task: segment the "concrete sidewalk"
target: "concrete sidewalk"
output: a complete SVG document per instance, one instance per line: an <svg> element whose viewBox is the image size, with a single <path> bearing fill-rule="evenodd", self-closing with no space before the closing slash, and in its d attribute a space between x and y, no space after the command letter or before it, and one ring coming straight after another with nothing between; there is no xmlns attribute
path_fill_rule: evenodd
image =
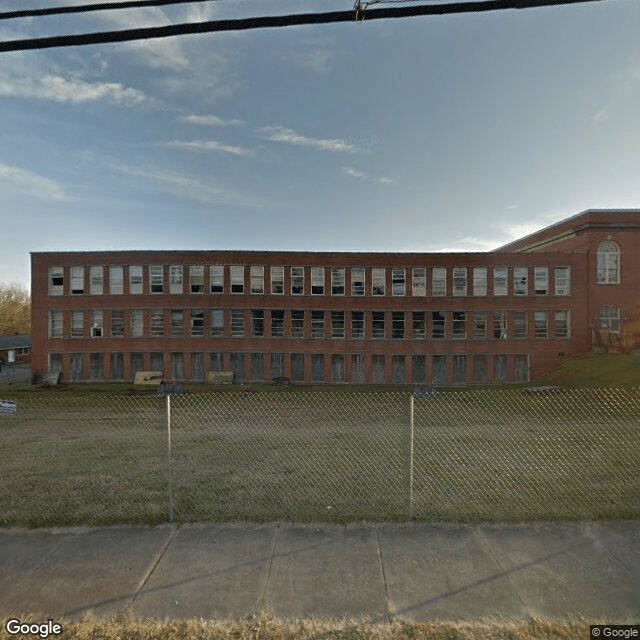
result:
<svg viewBox="0 0 640 640"><path fill-rule="evenodd" d="M48 530L0 530L0 614L4 617L32 611L46 619L75 618L89 612L102 617L131 607L135 615L158 618L238 618L258 613L263 606L284 620L300 616L335 618L367 616L378 619L399 618L416 621L432 619L473 619L485 616L522 619L537 617L564 619L568 616L603 617L623 622L640 619L640 521L547 524L462 526L421 524L302 525L194 524L181 526L80 528Z"/></svg>

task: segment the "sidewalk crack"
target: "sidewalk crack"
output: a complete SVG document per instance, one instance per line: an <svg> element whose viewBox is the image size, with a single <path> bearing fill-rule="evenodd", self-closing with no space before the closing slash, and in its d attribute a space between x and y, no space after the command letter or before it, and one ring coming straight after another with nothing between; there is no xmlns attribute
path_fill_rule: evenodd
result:
<svg viewBox="0 0 640 640"><path fill-rule="evenodd" d="M389 598L388 588L383 559L381 554L380 539L379 529L376 526L375 530L376 534L376 545L377 553L384 590L385 606L386 610L383 614L387 621L391 622L393 618L393 614L391 610L391 604Z"/></svg>

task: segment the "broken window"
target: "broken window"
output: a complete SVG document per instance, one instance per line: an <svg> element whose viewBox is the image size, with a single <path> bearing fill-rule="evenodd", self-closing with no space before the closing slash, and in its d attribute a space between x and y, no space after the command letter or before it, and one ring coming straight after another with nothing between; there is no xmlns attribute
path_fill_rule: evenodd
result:
<svg viewBox="0 0 640 640"><path fill-rule="evenodd" d="M600 329L604 331L613 332L619 332L620 328L620 312L619 308L607 308L609 307L600 309Z"/></svg>
<svg viewBox="0 0 640 640"><path fill-rule="evenodd" d="M143 294L143 267L140 265L129 265L129 294Z"/></svg>
<svg viewBox="0 0 640 640"><path fill-rule="evenodd" d="M150 315L150 335L156 337L164 335L164 313L162 309L152 309Z"/></svg>
<svg viewBox="0 0 640 640"><path fill-rule="evenodd" d="M487 296L487 267L474 267L473 272L473 296Z"/></svg>
<svg viewBox="0 0 640 640"><path fill-rule="evenodd" d="M70 333L71 337L82 337L84 334L84 311L73 311L71 315L71 329Z"/></svg>
<svg viewBox="0 0 640 640"><path fill-rule="evenodd" d="M331 267L331 295L345 295L345 268L341 267Z"/></svg>
<svg viewBox="0 0 640 640"><path fill-rule="evenodd" d="M570 267L555 267L555 295L560 296L565 296L570 295Z"/></svg>
<svg viewBox="0 0 640 640"><path fill-rule="evenodd" d="M232 265L230 269L231 293L240 294L244 293L244 266L238 265Z"/></svg>
<svg viewBox="0 0 640 640"><path fill-rule="evenodd" d="M291 295L304 295L304 267L291 267Z"/></svg>
<svg viewBox="0 0 640 640"><path fill-rule="evenodd" d="M508 292L508 267L494 267L494 272L493 295L496 296L506 296Z"/></svg>
<svg viewBox="0 0 640 640"><path fill-rule="evenodd" d="M442 296L446 296L446 268L434 267L432 271L432 295L438 297Z"/></svg>
<svg viewBox="0 0 640 640"><path fill-rule="evenodd" d="M412 267L412 296L426 296L426 267Z"/></svg>
<svg viewBox="0 0 640 640"><path fill-rule="evenodd" d="M190 265L189 281L190 280L189 284L191 293L204 293L204 266L200 265Z"/></svg>
<svg viewBox="0 0 640 640"><path fill-rule="evenodd" d="M110 337L124 337L124 310L111 310L110 315Z"/></svg>
<svg viewBox="0 0 640 640"><path fill-rule="evenodd" d="M251 315L251 331L253 337L264 337L264 310L252 310Z"/></svg>
<svg viewBox="0 0 640 640"><path fill-rule="evenodd" d="M142 310L131 310L130 315L130 335L133 337L141 337L144 335L143 328L143 314Z"/></svg>
<svg viewBox="0 0 640 640"><path fill-rule="evenodd" d="M284 337L284 310L271 310L271 337Z"/></svg>
<svg viewBox="0 0 640 640"><path fill-rule="evenodd" d="M104 316L102 310L91 310L91 337L97 338L103 336L104 326Z"/></svg>
<svg viewBox="0 0 640 640"><path fill-rule="evenodd" d="M224 293L224 265L211 265L210 268L210 293Z"/></svg>
<svg viewBox="0 0 640 640"><path fill-rule="evenodd" d="M392 314L392 338L399 339L404 339L405 335L405 315L404 311L393 311Z"/></svg>
<svg viewBox="0 0 640 640"><path fill-rule="evenodd" d="M452 319L452 335L453 339L466 339L466 312L462 311L454 311Z"/></svg>
<svg viewBox="0 0 640 640"><path fill-rule="evenodd" d="M513 273L514 277L514 295L528 295L528 267L514 267Z"/></svg>
<svg viewBox="0 0 640 640"><path fill-rule="evenodd" d="M435 311L432 314L432 339L445 339L445 312Z"/></svg>
<svg viewBox="0 0 640 640"><path fill-rule="evenodd" d="M381 339L385 338L385 311L372 311L372 337L375 339Z"/></svg>
<svg viewBox="0 0 640 640"><path fill-rule="evenodd" d="M164 287L163 278L163 266L151 265L149 267L150 293L163 293L163 285Z"/></svg>
<svg viewBox="0 0 640 640"><path fill-rule="evenodd" d="M273 266L270 268L271 276L271 294L284 294L284 266Z"/></svg>
<svg viewBox="0 0 640 640"><path fill-rule="evenodd" d="M419 312L412 312L413 339L426 339L426 312L421 311Z"/></svg>
<svg viewBox="0 0 640 640"><path fill-rule="evenodd" d="M311 338L324 338L324 311L319 311L315 310L311 312Z"/></svg>
<svg viewBox="0 0 640 640"><path fill-rule="evenodd" d="M507 339L507 316L506 311L493 311L493 337L496 339Z"/></svg>
<svg viewBox="0 0 640 640"><path fill-rule="evenodd" d="M190 314L190 335L197 337L204 335L204 310L200 309L191 309Z"/></svg>
<svg viewBox="0 0 640 640"><path fill-rule="evenodd" d="M251 294L264 294L264 267L257 265L252 265L250 268L250 278Z"/></svg>
<svg viewBox="0 0 640 640"><path fill-rule="evenodd" d="M372 271L372 296L385 296L385 283L386 277L385 272L385 268L379 267L373 267L371 271Z"/></svg>
<svg viewBox="0 0 640 640"><path fill-rule="evenodd" d="M63 338L63 311L49 311L49 338Z"/></svg>
<svg viewBox="0 0 640 640"><path fill-rule="evenodd" d="M171 294L182 294L184 289L183 288L183 265L170 265L170 288L169 290Z"/></svg>
<svg viewBox="0 0 640 640"><path fill-rule="evenodd" d="M182 309L172 309L170 313L170 334L173 336L184 336L184 313Z"/></svg>
<svg viewBox="0 0 640 640"><path fill-rule="evenodd" d="M284 353L271 353L271 375L272 379L278 378L282 378L284 375Z"/></svg>
<svg viewBox="0 0 640 640"><path fill-rule="evenodd" d="M239 310L235 309L231 311L231 337L244 337L244 310Z"/></svg>
<svg viewBox="0 0 640 640"><path fill-rule="evenodd" d="M331 311L331 338L345 338L345 326L344 311Z"/></svg>
<svg viewBox="0 0 640 640"><path fill-rule="evenodd" d="M85 268L81 266L79 267L70 267L70 289L72 295L80 295L84 294L84 278Z"/></svg>
<svg viewBox="0 0 640 640"><path fill-rule="evenodd" d="M547 295L549 291L548 286L548 267L534 267L534 290L536 295Z"/></svg>
<svg viewBox="0 0 640 640"><path fill-rule="evenodd" d="M534 316L535 338L548 338L548 315L546 311L534 311Z"/></svg>
<svg viewBox="0 0 640 640"><path fill-rule="evenodd" d="M103 266L90 266L90 295L103 295Z"/></svg>
<svg viewBox="0 0 640 640"><path fill-rule="evenodd" d="M191 380L204 380L204 353L195 352L191 354Z"/></svg>
<svg viewBox="0 0 640 640"><path fill-rule="evenodd" d="M555 330L554 328L556 338L564 339L569 337L569 312L565 310L560 310L555 312Z"/></svg>
<svg viewBox="0 0 640 640"><path fill-rule="evenodd" d="M513 338L527 338L528 329L527 316L527 311L513 311L514 329Z"/></svg>
<svg viewBox="0 0 640 640"><path fill-rule="evenodd" d="M365 293L365 267L351 267L351 295L356 296L363 296Z"/></svg>
<svg viewBox="0 0 640 640"><path fill-rule="evenodd" d="M473 335L475 340L485 340L487 336L487 315L485 311L475 311L474 314L474 322Z"/></svg>
<svg viewBox="0 0 640 640"><path fill-rule="evenodd" d="M291 334L293 338L304 338L304 310L291 310Z"/></svg>
<svg viewBox="0 0 640 640"><path fill-rule="evenodd" d="M324 295L324 290L325 278L324 267L311 267L311 291L312 295Z"/></svg>
<svg viewBox="0 0 640 640"><path fill-rule="evenodd" d="M212 309L210 315L210 335L214 337L224 337L224 309Z"/></svg>
<svg viewBox="0 0 640 640"><path fill-rule="evenodd" d="M406 283L405 268L401 267L392 267L392 296L406 296Z"/></svg>
<svg viewBox="0 0 640 640"><path fill-rule="evenodd" d="M49 267L49 284L48 291L49 295L63 295L64 283L64 267Z"/></svg>
<svg viewBox="0 0 640 640"><path fill-rule="evenodd" d="M603 284L616 284L620 282L620 248L614 241L605 241L598 246L597 255L597 282Z"/></svg>
<svg viewBox="0 0 640 640"><path fill-rule="evenodd" d="M467 296L467 268L463 267L453 267L453 296Z"/></svg>
<svg viewBox="0 0 640 640"><path fill-rule="evenodd" d="M365 328L364 311L351 311L351 339L364 339L365 335Z"/></svg>

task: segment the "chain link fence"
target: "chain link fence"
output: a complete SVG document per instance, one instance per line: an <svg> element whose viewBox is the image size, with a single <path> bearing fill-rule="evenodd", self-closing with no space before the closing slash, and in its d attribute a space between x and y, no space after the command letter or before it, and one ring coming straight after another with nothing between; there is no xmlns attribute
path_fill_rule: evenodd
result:
<svg viewBox="0 0 640 640"><path fill-rule="evenodd" d="M226 391L208 394L69 397L63 393L27 396L17 402L17 413L0 408L0 526L59 526L76 524L155 523L166 521L311 521L343 523L366 520L404 520L466 522L640 517L640 389L610 390L565 390L537 395L516 390L446 391L414 395L398 392L291 389L275 392Z"/></svg>

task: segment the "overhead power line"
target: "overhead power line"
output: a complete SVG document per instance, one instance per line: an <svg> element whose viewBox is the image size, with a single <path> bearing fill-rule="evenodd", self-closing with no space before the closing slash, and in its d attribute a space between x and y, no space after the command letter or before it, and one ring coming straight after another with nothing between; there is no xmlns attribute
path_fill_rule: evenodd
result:
<svg viewBox="0 0 640 640"><path fill-rule="evenodd" d="M466 13L511 9L521 9L602 1L603 0L482 0L445 4L418 5L372 9L367 9L359 14L353 11L344 11L256 17L191 23L113 31L28 39L0 42L0 52L18 51L48 48L111 43L182 35L279 27L299 25L323 24L341 22L353 22L358 14L359 20L369 20L409 17L423 15L438 15Z"/></svg>

